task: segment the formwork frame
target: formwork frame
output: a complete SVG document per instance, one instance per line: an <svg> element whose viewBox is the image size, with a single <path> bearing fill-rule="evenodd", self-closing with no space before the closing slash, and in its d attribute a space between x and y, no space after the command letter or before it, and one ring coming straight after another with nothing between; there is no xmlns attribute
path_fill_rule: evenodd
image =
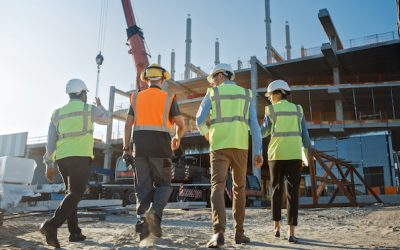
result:
<svg viewBox="0 0 400 250"><path fill-rule="evenodd" d="M309 163L311 183L312 204L308 205L302 205L302 207L316 208L325 207L352 206L358 206L358 205L355 187L355 176L363 183L365 187L374 197L378 203L383 203L379 196L368 185L355 167L344 161L333 157L320 151L315 150L311 152L311 160ZM319 199L321 196L326 184L332 184L336 185L336 188L332 194L328 203L319 203ZM349 201L345 203L333 203L336 197L340 191L347 199ZM324 171L323 176L317 176L316 171L316 161L320 164ZM337 176L332 170L337 167L338 172ZM316 183L319 182L319 185Z"/></svg>

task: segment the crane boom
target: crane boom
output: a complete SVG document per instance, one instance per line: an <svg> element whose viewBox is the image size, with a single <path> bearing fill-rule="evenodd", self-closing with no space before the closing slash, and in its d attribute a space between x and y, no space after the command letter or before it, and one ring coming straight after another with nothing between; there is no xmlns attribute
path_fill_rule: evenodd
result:
<svg viewBox="0 0 400 250"><path fill-rule="evenodd" d="M149 66L148 55L145 48L143 32L136 24L135 18L133 12L131 2L130 0L121 0L128 28L127 29L127 37L130 48L128 52L132 55L133 60L136 67L137 76L136 77L136 88L140 90L148 88L147 84L140 79L140 74L145 68Z"/></svg>

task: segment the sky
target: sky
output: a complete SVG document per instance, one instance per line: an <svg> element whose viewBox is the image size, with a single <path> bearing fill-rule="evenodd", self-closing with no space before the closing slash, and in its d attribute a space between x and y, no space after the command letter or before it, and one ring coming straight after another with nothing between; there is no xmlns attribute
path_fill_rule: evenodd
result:
<svg viewBox="0 0 400 250"><path fill-rule="evenodd" d="M88 102L92 102L95 97L97 69L95 58L99 51L99 33L101 8L103 0L0 0L0 135L28 131L30 137L46 136L52 111L68 102L68 97L65 93L65 83L72 78L80 78L85 81L89 89ZM175 77L178 81L183 78L185 58L186 20L189 13L192 19L192 63L200 67L206 72L210 71L214 63L214 45L217 37L220 42L220 61L230 63L235 69L237 59L241 59L246 67L251 56L255 56L262 62L266 63L265 40L266 42L264 0L131 0L137 23L143 30L147 46L151 55L150 63L156 63L158 55L161 54L161 65L170 70L170 54L173 49L176 54L176 72ZM308 48L320 46L329 41L318 19L318 10L327 8L346 49L349 40L375 34L395 31L397 27L396 0L270 0L271 4L272 45L283 55L285 50L285 21L289 21L291 36L292 55L299 55L301 46ZM109 0L102 52L105 59L101 69L99 95L104 106L108 108L109 93L110 85L127 92L134 84L136 73L132 58L127 52L126 37L126 24L121 2L117 0ZM124 107L128 105L128 98L117 97L114 105ZM123 123L114 121L114 136L121 135ZM95 137L105 138L105 127L97 126L95 130Z"/></svg>

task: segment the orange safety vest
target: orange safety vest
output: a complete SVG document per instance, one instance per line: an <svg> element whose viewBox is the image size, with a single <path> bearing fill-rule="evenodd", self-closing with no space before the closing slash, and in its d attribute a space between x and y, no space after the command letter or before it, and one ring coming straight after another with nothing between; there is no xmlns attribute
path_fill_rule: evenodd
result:
<svg viewBox="0 0 400 250"><path fill-rule="evenodd" d="M138 92L136 91L131 94L131 106L134 113L134 131L148 130L153 131L169 132L169 130L173 123L169 120L169 115L172 104L173 99L175 96L157 88L149 88Z"/></svg>

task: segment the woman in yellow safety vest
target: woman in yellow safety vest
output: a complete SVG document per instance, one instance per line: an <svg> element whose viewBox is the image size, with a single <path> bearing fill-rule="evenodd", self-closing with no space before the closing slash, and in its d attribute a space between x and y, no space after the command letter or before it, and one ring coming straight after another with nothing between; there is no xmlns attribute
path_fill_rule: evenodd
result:
<svg viewBox="0 0 400 250"><path fill-rule="evenodd" d="M281 209L283 185L286 179L285 185L287 193L287 218L289 227L288 234L288 241L291 243L296 243L297 239L294 235L294 227L297 226L299 197L298 192L301 174L302 156L302 147L310 149L311 145L302 107L288 101L287 98L291 90L288 84L282 80L275 80L269 84L266 95L272 104L266 107L264 120L262 126L262 133L264 137L271 136L268 148L268 161L270 172L272 188L272 196L271 201L272 215L274 223L275 237L280 237L280 231Z"/></svg>

